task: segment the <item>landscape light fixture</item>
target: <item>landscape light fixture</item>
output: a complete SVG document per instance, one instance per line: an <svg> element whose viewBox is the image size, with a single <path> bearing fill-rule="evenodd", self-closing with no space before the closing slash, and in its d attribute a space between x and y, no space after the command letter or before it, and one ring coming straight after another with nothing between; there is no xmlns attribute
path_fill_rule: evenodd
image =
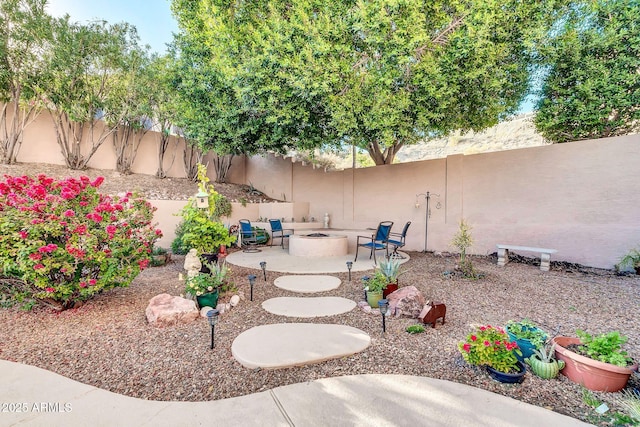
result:
<svg viewBox="0 0 640 427"><path fill-rule="evenodd" d="M387 299L383 299L378 301L379 310L382 315L382 322L383 334L384 332L385 334L386 330L385 318L388 311L389 304Z"/></svg>
<svg viewBox="0 0 640 427"><path fill-rule="evenodd" d="M347 261L346 263L348 271L348 279L350 283L351 281L351 271L353 264L353 262L351 261Z"/></svg>
<svg viewBox="0 0 640 427"><path fill-rule="evenodd" d="M209 348L213 349L215 345L214 340L215 330L215 326L218 321L219 311L218 309L212 309L207 312L207 317L208 321L211 326L211 347Z"/></svg>
<svg viewBox="0 0 640 427"><path fill-rule="evenodd" d="M364 290L364 298L365 300L367 299L368 283L369 279L370 281L370 277L367 275L366 275L362 277L363 286Z"/></svg>
<svg viewBox="0 0 640 427"><path fill-rule="evenodd" d="M419 200L420 196L424 196L426 201L425 224L425 232L424 253L427 253L428 231L428 221L431 214L430 209L430 198L433 196L439 197L439 194L432 194L428 191L425 193L416 194L415 208L419 208L421 206ZM438 202L435 209L440 209L440 202Z"/></svg>
<svg viewBox="0 0 640 427"><path fill-rule="evenodd" d="M260 266L263 272L264 281L266 281L267 280L266 275L266 261L262 261L261 263L260 261Z"/></svg>
<svg viewBox="0 0 640 427"><path fill-rule="evenodd" d="M196 204L197 208L203 209L207 209L209 206L209 194L204 191L200 190L196 195Z"/></svg>
<svg viewBox="0 0 640 427"><path fill-rule="evenodd" d="M256 276L252 274L251 274L247 276L249 277L248 278L250 286L250 301L253 301L253 288L255 284L256 278Z"/></svg>

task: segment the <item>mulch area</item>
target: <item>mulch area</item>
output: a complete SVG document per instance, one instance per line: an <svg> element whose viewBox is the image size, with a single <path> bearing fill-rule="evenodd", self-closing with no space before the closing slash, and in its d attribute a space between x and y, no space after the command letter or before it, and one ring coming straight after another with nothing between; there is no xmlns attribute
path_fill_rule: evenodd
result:
<svg viewBox="0 0 640 427"><path fill-rule="evenodd" d="M470 280L458 275L444 273L455 271L457 257L447 254L415 253L402 268L407 271L400 279L400 286L416 286L427 299L444 302L447 307L446 323L419 334L409 334L404 330L417 322L413 318L388 318L386 335L382 335L380 315L365 313L358 309L336 316L317 318L312 322L350 325L365 331L373 338L370 347L358 354L313 365L274 370L250 370L237 363L231 353L231 342L243 331L258 325L287 322L306 322L310 319L283 318L261 309L262 301L276 296L300 296L274 286L273 282L281 273L268 272L267 281L259 280L254 290L254 301L250 302L247 275L260 270L232 266L232 274L242 300L239 305L222 315L216 329L216 349L210 350L210 328L205 318L183 325L160 328L151 327L145 319L145 309L151 297L165 292L174 295L183 294L184 282L177 280L185 258L174 255L168 265L146 269L130 287L117 289L102 294L78 308L59 313L42 306L26 313L15 308L0 310L0 357L44 368L81 382L129 396L155 400L209 401L258 392L284 385L328 377L371 373L417 375L459 382L511 397L592 423L606 425L606 417L600 417L584 401L582 388L562 376L554 380L542 380L529 372L521 385L506 385L493 381L482 369L466 365L457 349L457 345L476 324L504 325L509 319L529 318L549 332L573 335L578 328L593 334L617 330L630 338L625 348L636 359L640 358L640 303L640 276L620 276L611 271L552 263L551 272L542 272L529 260L515 258L504 268L497 267L495 256L472 257L475 268L484 275L482 279ZM334 275L343 281L341 287L317 296L339 296L359 301L364 298L359 276L348 282L347 271ZM594 393L595 397L617 410L616 393ZM628 387L640 388L640 381L633 377ZM231 298L230 294L222 297L222 302Z"/></svg>

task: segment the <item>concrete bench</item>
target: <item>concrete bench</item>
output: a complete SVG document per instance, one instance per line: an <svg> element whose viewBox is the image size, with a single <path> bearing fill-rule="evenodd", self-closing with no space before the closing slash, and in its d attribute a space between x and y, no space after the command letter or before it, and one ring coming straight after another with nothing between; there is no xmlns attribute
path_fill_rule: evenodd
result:
<svg viewBox="0 0 640 427"><path fill-rule="evenodd" d="M497 244L498 252L497 250L498 260L497 265L502 267L509 262L509 250L535 252L540 253L541 258L540 269L543 271L549 271L550 265L550 255L558 251L554 249L539 248L535 247L530 247L513 245Z"/></svg>

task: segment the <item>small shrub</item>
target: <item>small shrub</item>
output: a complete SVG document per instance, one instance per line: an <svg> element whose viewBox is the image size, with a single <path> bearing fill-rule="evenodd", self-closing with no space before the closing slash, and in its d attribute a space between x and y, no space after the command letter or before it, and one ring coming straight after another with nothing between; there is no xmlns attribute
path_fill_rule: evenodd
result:
<svg viewBox="0 0 640 427"><path fill-rule="evenodd" d="M85 300L100 292L116 287L127 286L148 265L153 244L163 234L151 224L155 209L146 201L129 194L123 197L102 195L97 190L103 181L102 176L91 182L88 177L70 178L59 181L41 174L37 178L5 176L6 180L0 184L0 264L3 274L21 279L25 284L23 291L28 297L49 303L60 309L72 308L76 302Z"/></svg>
<svg viewBox="0 0 640 427"><path fill-rule="evenodd" d="M416 334L424 332L425 330L424 326L420 325L411 325L406 328L406 332L410 333L411 334Z"/></svg>

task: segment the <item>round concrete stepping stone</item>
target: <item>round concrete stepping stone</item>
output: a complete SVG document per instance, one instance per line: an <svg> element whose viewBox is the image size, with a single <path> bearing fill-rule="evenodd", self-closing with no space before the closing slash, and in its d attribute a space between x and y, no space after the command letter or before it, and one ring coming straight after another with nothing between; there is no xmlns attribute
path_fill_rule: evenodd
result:
<svg viewBox="0 0 640 427"><path fill-rule="evenodd" d="M263 325L251 328L241 334L233 341L231 351L236 360L245 367L253 369L258 368L271 369L312 364L357 353L367 348L371 340L368 334L358 329L349 326L332 324L287 323L281 324Z"/></svg>
<svg viewBox="0 0 640 427"><path fill-rule="evenodd" d="M264 301L262 304L263 309L273 314L291 317L309 318L342 314L352 310L356 305L355 301L340 297L309 297L305 298L295 297L278 297Z"/></svg>
<svg viewBox="0 0 640 427"><path fill-rule="evenodd" d="M336 277L324 275L292 275L290 276L281 276L275 279L274 284L279 288L295 292L308 293L322 292L336 289L341 285L341 280Z"/></svg>

